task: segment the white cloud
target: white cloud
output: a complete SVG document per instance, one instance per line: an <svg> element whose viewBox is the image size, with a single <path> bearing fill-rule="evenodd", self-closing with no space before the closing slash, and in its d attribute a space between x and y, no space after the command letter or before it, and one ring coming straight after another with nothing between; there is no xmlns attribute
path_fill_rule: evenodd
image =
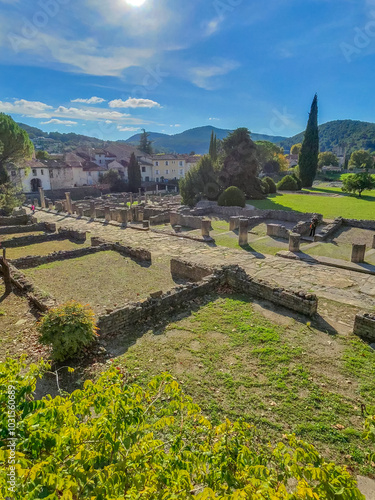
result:
<svg viewBox="0 0 375 500"><path fill-rule="evenodd" d="M208 22L205 27L205 32L206 36L210 36L218 31L223 19L222 17L216 17Z"/></svg>
<svg viewBox="0 0 375 500"><path fill-rule="evenodd" d="M211 117L210 116L209 121L220 121L220 119L219 118Z"/></svg>
<svg viewBox="0 0 375 500"><path fill-rule="evenodd" d="M22 99L12 102L0 101L0 112L37 118L49 119L56 118L91 121L96 121L115 122L130 125L135 125L148 124L148 122L140 118L133 117L129 114L102 108L89 107L83 108L59 106L55 109L51 106L41 102L35 101L29 101Z"/></svg>
<svg viewBox="0 0 375 500"><path fill-rule="evenodd" d="M190 76L191 80L197 87L202 88L208 90L212 90L217 87L212 83L211 79L218 76L223 76L236 69L240 66L238 62L229 60L227 61L222 61L221 64L214 65L208 66L201 66L190 69Z"/></svg>
<svg viewBox="0 0 375 500"><path fill-rule="evenodd" d="M156 107L160 108L161 106L160 104L152 100L148 99L143 99L131 98L129 97L126 101L120 100L122 99L113 100L109 102L109 107L114 108L152 108Z"/></svg>
<svg viewBox="0 0 375 500"><path fill-rule="evenodd" d="M76 103L96 104L100 104L101 103L106 102L106 100L102 98L93 96L94 97L92 97L88 99L76 98L78 99L71 100L71 102Z"/></svg>
<svg viewBox="0 0 375 500"><path fill-rule="evenodd" d="M50 120L45 122L41 122L41 124L59 124L67 126L77 125L77 122L73 121L56 119L52 119Z"/></svg>
<svg viewBox="0 0 375 500"><path fill-rule="evenodd" d="M175 125L170 125L170 127L181 127L181 125L179 124L173 124Z"/></svg>
<svg viewBox="0 0 375 500"><path fill-rule="evenodd" d="M133 127L124 127L118 126L117 129L118 130L122 132L134 132L139 130L139 128Z"/></svg>

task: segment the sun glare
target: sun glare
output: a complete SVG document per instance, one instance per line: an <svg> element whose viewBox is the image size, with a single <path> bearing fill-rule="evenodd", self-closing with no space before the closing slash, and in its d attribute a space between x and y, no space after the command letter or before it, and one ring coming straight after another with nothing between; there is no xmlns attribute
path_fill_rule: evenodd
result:
<svg viewBox="0 0 375 500"><path fill-rule="evenodd" d="M144 4L146 0L126 0L126 4L127 3L132 6L138 7L143 5Z"/></svg>

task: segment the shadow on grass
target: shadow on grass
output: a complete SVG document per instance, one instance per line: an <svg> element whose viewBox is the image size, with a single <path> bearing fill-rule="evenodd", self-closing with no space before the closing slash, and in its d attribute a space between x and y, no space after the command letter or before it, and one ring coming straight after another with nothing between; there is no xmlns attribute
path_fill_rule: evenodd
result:
<svg viewBox="0 0 375 500"><path fill-rule="evenodd" d="M97 362L103 364L101 370L106 369L105 363L110 359L115 359L127 353L130 348L142 337L147 333L151 331L153 335L158 336L164 335L169 324L188 318L205 306L221 298L231 298L247 304L260 304L263 308L296 321L302 326L306 326L307 322L311 322L311 326L326 334L335 335L339 333L318 314L311 318L266 301L236 293L230 294L213 293L205 297L198 298L189 303L185 303L182 307L175 311L168 317L164 316L152 319L142 325L131 327L131 331L124 331L114 336L104 338L105 347L107 352L103 354L99 352L100 342L95 343L84 355L53 366L52 371L59 370L59 384L62 390L69 393L82 387L85 380L92 378L98 368L94 366ZM49 393L53 398L59 394L55 374L46 374L43 379L38 380L34 399L40 399ZM70 374L66 366L74 367L75 371ZM281 325L276 321L267 319L272 324Z"/></svg>

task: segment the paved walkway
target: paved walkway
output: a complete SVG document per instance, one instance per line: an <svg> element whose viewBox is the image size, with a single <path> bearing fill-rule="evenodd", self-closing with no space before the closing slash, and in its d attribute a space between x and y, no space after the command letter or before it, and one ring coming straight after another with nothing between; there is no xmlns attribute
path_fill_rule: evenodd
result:
<svg viewBox="0 0 375 500"><path fill-rule="evenodd" d="M110 241L120 241L131 246L146 248L151 251L154 255L185 258L194 262L213 266L225 264L237 264L242 266L250 275L264 279L278 286L315 293L320 297L364 309L373 309L375 305L375 276L367 275L348 270L331 268L320 264L289 260L275 256L259 255L248 252L216 246L158 233L137 231L129 228L123 230L119 225L105 224L38 211L36 214L39 221L54 222L61 226L90 231L92 235L101 237Z"/></svg>

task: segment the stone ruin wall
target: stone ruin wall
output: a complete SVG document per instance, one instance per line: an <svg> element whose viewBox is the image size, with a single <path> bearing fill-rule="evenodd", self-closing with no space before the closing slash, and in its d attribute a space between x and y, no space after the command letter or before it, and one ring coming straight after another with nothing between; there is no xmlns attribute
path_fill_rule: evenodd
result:
<svg viewBox="0 0 375 500"><path fill-rule="evenodd" d="M375 314L365 313L358 313L355 319L354 330L354 334L355 334L365 340L371 342L375 342Z"/></svg>

